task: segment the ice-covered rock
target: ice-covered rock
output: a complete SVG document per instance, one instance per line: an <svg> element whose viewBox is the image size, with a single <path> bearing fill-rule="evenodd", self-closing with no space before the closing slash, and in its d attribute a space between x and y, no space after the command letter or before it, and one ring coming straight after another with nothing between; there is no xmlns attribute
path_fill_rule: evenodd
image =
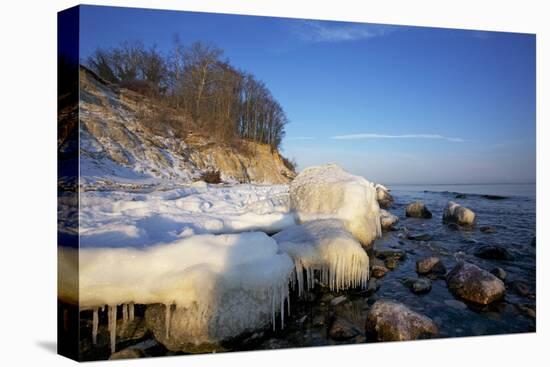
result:
<svg viewBox="0 0 550 367"><path fill-rule="evenodd" d="M273 236L282 251L288 253L293 259L295 264L299 294L303 293L304 289L311 289L314 285L314 274L316 270L320 276L319 280L333 290L338 290L350 287L366 287L369 275L369 257L361 245L346 229L341 221L333 219L307 222L301 225L297 225L287 228Z"/></svg>
<svg viewBox="0 0 550 367"><path fill-rule="evenodd" d="M454 202L450 200L444 210L443 215L443 222L448 223L455 223L462 226L472 226L475 222L476 215L473 211Z"/></svg>
<svg viewBox="0 0 550 367"><path fill-rule="evenodd" d="M428 209L425 204L419 201L418 201L408 204L405 211L407 217L420 218L428 219L432 218L432 214Z"/></svg>
<svg viewBox="0 0 550 367"><path fill-rule="evenodd" d="M380 184L376 184L375 187L377 195L377 200L381 208L388 208L393 204L394 200L392 196L389 192L390 190L386 187Z"/></svg>
<svg viewBox="0 0 550 367"><path fill-rule="evenodd" d="M363 244L367 245L381 235L380 212L376 190L373 184L361 177L352 175L334 163L320 166L310 167L301 172L290 184L290 206L297 214L299 221L304 222L319 219L338 219L342 221L347 229Z"/></svg>
<svg viewBox="0 0 550 367"><path fill-rule="evenodd" d="M380 209L380 220L382 229L388 231L386 230L391 230L393 229L395 224L399 221L399 218L391 213L384 209Z"/></svg>
<svg viewBox="0 0 550 367"><path fill-rule="evenodd" d="M116 333L117 305L138 304L162 304L165 316L164 338L169 339L173 335L191 345L200 345L206 343L215 343L270 324L275 328L275 320L278 316L282 325L284 317L284 304L288 300L289 282L295 266L288 255L279 251L276 241L260 231L239 234L219 235L197 235L170 243L151 246L144 249L128 248L80 248L78 274L74 273L74 265L69 260L66 265L63 259L72 259L67 254L77 250L60 247L60 271L66 275L78 278L79 290L74 299L61 299L66 302L79 304L81 309L98 309L107 304L113 351ZM167 347L177 350L177 346L168 343ZM161 342L165 339L160 335L155 335Z"/></svg>

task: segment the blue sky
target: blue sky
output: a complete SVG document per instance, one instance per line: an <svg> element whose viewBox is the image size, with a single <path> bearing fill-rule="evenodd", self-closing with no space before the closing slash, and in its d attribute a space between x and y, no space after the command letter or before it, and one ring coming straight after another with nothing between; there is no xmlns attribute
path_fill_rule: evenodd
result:
<svg viewBox="0 0 550 367"><path fill-rule="evenodd" d="M147 45L156 44L161 51L169 52L175 33L185 44L199 40L212 43L223 49L232 64L255 75L264 81L285 110L290 120L283 146L283 154L296 160L301 167L335 161L352 172L374 181L388 183L502 183L535 182L536 80L535 35L492 32L261 17L87 6L81 8L81 59L98 47L112 47L125 40L141 40Z"/></svg>

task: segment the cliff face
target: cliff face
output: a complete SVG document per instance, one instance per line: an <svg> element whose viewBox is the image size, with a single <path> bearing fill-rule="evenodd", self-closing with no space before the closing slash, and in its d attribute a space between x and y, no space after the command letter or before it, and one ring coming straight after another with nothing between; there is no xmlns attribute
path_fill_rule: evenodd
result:
<svg viewBox="0 0 550 367"><path fill-rule="evenodd" d="M80 73L80 164L81 183L85 185L100 186L115 184L156 183L160 182L185 183L197 180L206 172L219 171L223 181L234 182L245 182L277 184L289 182L295 174L284 165L281 157L277 151L272 151L269 146L250 141L239 141L232 144L222 144L207 136L193 132L194 125L187 119L169 108L160 106L144 96L126 89L108 84L86 69L81 66Z"/></svg>

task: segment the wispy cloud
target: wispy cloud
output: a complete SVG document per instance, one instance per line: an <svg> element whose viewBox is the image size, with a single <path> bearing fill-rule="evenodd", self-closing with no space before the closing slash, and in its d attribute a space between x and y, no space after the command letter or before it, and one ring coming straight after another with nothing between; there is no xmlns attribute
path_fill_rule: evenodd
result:
<svg viewBox="0 0 550 367"><path fill-rule="evenodd" d="M313 140L317 139L316 137L308 136L296 136L292 137L288 137L285 139L290 140Z"/></svg>
<svg viewBox="0 0 550 367"><path fill-rule="evenodd" d="M346 135L332 136L331 139L340 140L347 140L370 139L425 139L442 140L446 140L452 142L461 143L466 141L462 138L454 137L447 137L442 135L436 134L414 134L392 135L385 134L367 133L360 133L358 134L350 134Z"/></svg>
<svg viewBox="0 0 550 367"><path fill-rule="evenodd" d="M302 21L296 24L295 31L302 40L314 42L337 42L363 40L382 36L392 32L397 28L394 26L371 24L366 24L325 21Z"/></svg>

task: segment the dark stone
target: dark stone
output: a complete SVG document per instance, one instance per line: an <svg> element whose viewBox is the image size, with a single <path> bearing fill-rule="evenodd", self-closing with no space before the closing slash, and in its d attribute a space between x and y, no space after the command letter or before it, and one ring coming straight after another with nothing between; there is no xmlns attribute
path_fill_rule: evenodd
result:
<svg viewBox="0 0 550 367"><path fill-rule="evenodd" d="M481 197L490 200L502 200L507 199L509 198L505 196L495 195L481 195Z"/></svg>
<svg viewBox="0 0 550 367"><path fill-rule="evenodd" d="M400 249L382 249L380 250L375 250L374 253L377 258L385 260L386 259L392 258L398 260L399 260L405 257L405 251L404 251Z"/></svg>
<svg viewBox="0 0 550 367"><path fill-rule="evenodd" d="M527 297L533 294L528 285L520 281L515 281L511 283L512 289L519 295L525 297Z"/></svg>
<svg viewBox="0 0 550 367"><path fill-rule="evenodd" d="M455 231L460 229L460 226L458 224L454 223L448 223L447 226L449 229L454 230L455 230Z"/></svg>
<svg viewBox="0 0 550 367"><path fill-rule="evenodd" d="M135 358L141 358L145 356L143 352L141 350L130 347L114 353L109 357L109 360L130 359Z"/></svg>
<svg viewBox="0 0 550 367"><path fill-rule="evenodd" d="M495 275L497 277L503 281L506 279L507 275L506 271L503 269L499 267L497 267L491 270L491 274Z"/></svg>
<svg viewBox="0 0 550 367"><path fill-rule="evenodd" d="M411 291L414 293L418 294L427 293L431 290L432 286L431 280L423 278L420 278L413 282L410 287Z"/></svg>
<svg viewBox="0 0 550 367"><path fill-rule="evenodd" d="M375 293L380 287L380 285L376 278L373 277L369 279L367 286L366 294L369 295L371 295Z"/></svg>
<svg viewBox="0 0 550 367"><path fill-rule="evenodd" d="M440 274L446 274L446 269L444 265L439 257L429 257L416 261L416 270L418 274L427 274L431 273Z"/></svg>
<svg viewBox="0 0 550 367"><path fill-rule="evenodd" d="M466 194L462 193L457 193L455 196L456 199L465 199L467 197Z"/></svg>
<svg viewBox="0 0 550 367"><path fill-rule="evenodd" d="M458 297L477 304L486 305L503 298L505 293L505 287L503 282L495 276L473 264L464 262L459 262L447 275L447 284L451 292Z"/></svg>
<svg viewBox="0 0 550 367"><path fill-rule="evenodd" d="M343 318L337 317L332 323L328 333L331 339L339 341L347 340L357 336L362 333L354 324Z"/></svg>
<svg viewBox="0 0 550 367"><path fill-rule="evenodd" d="M411 234L407 236L407 239L417 241L430 241L432 238L432 236L428 234L419 234L415 235Z"/></svg>
<svg viewBox="0 0 550 367"><path fill-rule="evenodd" d="M536 308L535 306L527 305L517 305L518 309L526 315L531 318L536 319Z"/></svg>
<svg viewBox="0 0 550 367"><path fill-rule="evenodd" d="M495 233L496 231L497 230L493 227L489 226L483 226L479 228L482 233L487 233L487 234L491 233Z"/></svg>
<svg viewBox="0 0 550 367"><path fill-rule="evenodd" d="M371 268L371 275L376 278L380 278L384 276L389 270L385 266L379 265L373 265Z"/></svg>
<svg viewBox="0 0 550 367"><path fill-rule="evenodd" d="M385 260L385 265L388 269L392 270L396 268L397 266L397 260L395 258L391 257Z"/></svg>
<svg viewBox="0 0 550 367"><path fill-rule="evenodd" d="M366 327L367 334L378 341L394 341L411 340L429 338L438 334L438 327L430 318L413 311L404 305L392 300L377 300L369 311L367 316Z"/></svg>
<svg viewBox="0 0 550 367"><path fill-rule="evenodd" d="M432 218L432 214L422 202L417 201L412 203L406 206L405 213L407 217L420 218L428 219Z"/></svg>
<svg viewBox="0 0 550 367"><path fill-rule="evenodd" d="M474 255L480 258L494 260L511 260L514 258L509 251L505 248L501 246L493 245L483 245L478 247L474 253Z"/></svg>

